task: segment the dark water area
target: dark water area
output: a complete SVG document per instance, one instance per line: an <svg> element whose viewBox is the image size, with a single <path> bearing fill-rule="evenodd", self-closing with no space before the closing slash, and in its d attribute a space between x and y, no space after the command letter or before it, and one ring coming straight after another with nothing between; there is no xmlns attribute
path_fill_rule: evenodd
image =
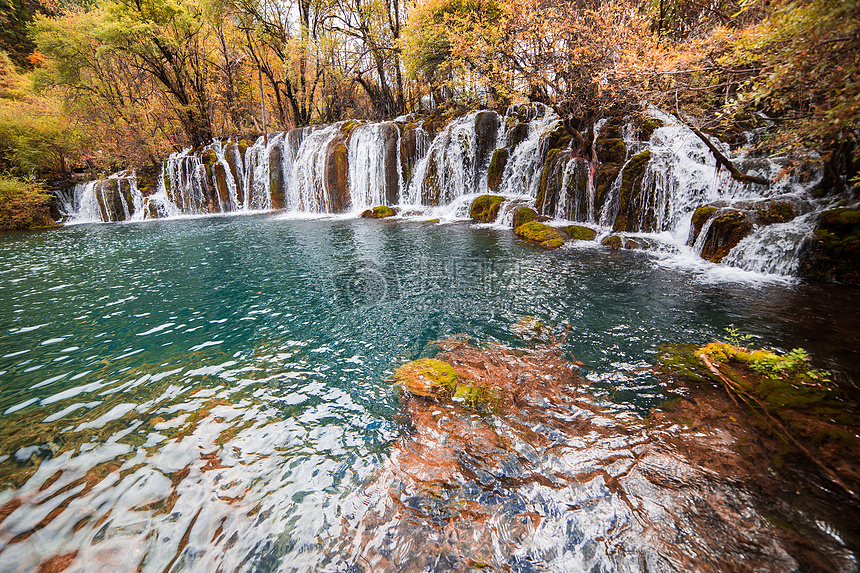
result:
<svg viewBox="0 0 860 573"><path fill-rule="evenodd" d="M652 367L661 342L704 343L723 336L728 325L755 336L756 346L808 349L816 366L833 370L844 383L860 380L860 288L739 278L716 281L641 253L588 247L546 252L517 240L511 232L456 224L340 219L293 219L258 215L67 227L57 231L0 235L0 571L29 571L46 562L72 570L215 571L404 570L393 557L370 568L352 561L368 547L389 545L397 528L362 533L362 551L344 551L344 542L366 520L360 516L388 496L371 488L391 468L391 445L403 434L398 396L389 380L396 366L438 352L437 341L461 334L481 344L527 345L512 334L511 325L528 315L554 326L566 357L580 361L598 406L628 419L643 417L668 397ZM495 501L497 527L480 542L499 546L492 566L516 571L640 570L611 552L611 535L596 525L623 514L625 505L607 493L576 534L566 530L562 494L493 486L522 505L554 502L536 531L519 530L503 502ZM515 565L501 557L531 540L540 551L524 551ZM414 570L460 570L418 559ZM554 471L552 457L532 460L540 473ZM771 570L792 570L788 556ZM633 452L638 442L630 439L622 447Z"/></svg>

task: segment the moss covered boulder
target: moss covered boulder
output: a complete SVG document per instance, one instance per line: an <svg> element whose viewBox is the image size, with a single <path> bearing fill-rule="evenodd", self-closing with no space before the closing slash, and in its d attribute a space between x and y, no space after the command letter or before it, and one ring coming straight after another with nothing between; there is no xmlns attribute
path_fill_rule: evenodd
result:
<svg viewBox="0 0 860 573"><path fill-rule="evenodd" d="M396 210L388 206L377 206L370 209L366 210L361 213L360 218L367 218L380 219L395 216L396 214Z"/></svg>
<svg viewBox="0 0 860 573"><path fill-rule="evenodd" d="M856 285L860 285L860 210L841 208L823 212L815 230L811 246L803 258L801 273L804 277L816 280Z"/></svg>
<svg viewBox="0 0 860 573"><path fill-rule="evenodd" d="M521 206L514 212L513 219L513 228L515 229L527 223L537 220L538 214L535 210L527 206Z"/></svg>
<svg viewBox="0 0 860 573"><path fill-rule="evenodd" d="M513 154L519 144L528 138L529 132L529 124L521 121L513 126L507 133L506 146L510 153Z"/></svg>
<svg viewBox="0 0 860 573"><path fill-rule="evenodd" d="M470 208L470 217L474 220L490 223L496 221L502 204L506 198L502 196L485 194L478 197L474 200Z"/></svg>
<svg viewBox="0 0 860 573"><path fill-rule="evenodd" d="M706 222L720 209L718 207L711 205L705 205L697 208L694 213L691 220L691 228L688 242L690 245L694 244Z"/></svg>
<svg viewBox="0 0 860 573"><path fill-rule="evenodd" d="M565 168L570 158L570 153L566 150L557 148L549 151L542 170L538 193L535 202L535 208L540 214L554 216L563 192L563 180Z"/></svg>
<svg viewBox="0 0 860 573"><path fill-rule="evenodd" d="M798 213L797 209L790 201L770 201L757 207L758 218L760 223L766 225L781 223L785 223L792 220L797 217Z"/></svg>
<svg viewBox="0 0 860 573"><path fill-rule="evenodd" d="M560 230L566 234L572 240L595 241L597 235L596 231L588 227L577 225L570 225L559 228Z"/></svg>
<svg viewBox="0 0 860 573"><path fill-rule="evenodd" d="M517 227L515 231L516 235L543 248L550 249L557 248L563 245L565 241L561 234L554 228L550 226L536 221L532 221Z"/></svg>
<svg viewBox="0 0 860 573"><path fill-rule="evenodd" d="M655 130L664 126L664 122L662 120L648 116L640 116L635 119L634 126L634 130L636 138L641 141L649 141Z"/></svg>
<svg viewBox="0 0 860 573"><path fill-rule="evenodd" d="M456 389L459 378L456 372L452 366L439 360L428 358L423 358L406 363L394 372L394 381L410 394L423 397L438 399L446 395L451 395Z"/></svg>
<svg viewBox="0 0 860 573"><path fill-rule="evenodd" d="M451 365L440 360L429 358L423 358L406 363L394 372L394 382L410 395L438 401L451 400L475 408L490 408L497 400L491 389L471 382L460 376Z"/></svg>
<svg viewBox="0 0 860 573"><path fill-rule="evenodd" d="M598 159L601 163L616 164L623 164L626 158L626 145L623 139L619 138L604 138L599 137L595 143L595 148L597 152Z"/></svg>
<svg viewBox="0 0 860 573"><path fill-rule="evenodd" d="M501 183L503 173L509 157L508 149L502 148L494 152L488 169L487 182L488 189L492 191L497 191Z"/></svg>
<svg viewBox="0 0 860 573"><path fill-rule="evenodd" d="M715 215L706 233L701 254L702 258L718 263L744 238L752 232L753 226L743 211L731 210L722 210Z"/></svg>
<svg viewBox="0 0 860 573"><path fill-rule="evenodd" d="M632 157L623 168L618 200L618 213L612 229L618 231L640 231L650 232L655 230L653 222L649 223L648 213L643 211L641 196L649 191L642 188L647 165L651 158L651 152L647 150Z"/></svg>

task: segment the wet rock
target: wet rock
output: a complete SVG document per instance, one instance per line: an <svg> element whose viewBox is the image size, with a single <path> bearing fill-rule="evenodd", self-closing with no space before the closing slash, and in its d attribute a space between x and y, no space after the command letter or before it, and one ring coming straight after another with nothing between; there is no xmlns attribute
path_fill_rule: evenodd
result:
<svg viewBox="0 0 860 573"><path fill-rule="evenodd" d="M785 201L772 201L762 205L758 206L757 211L760 224L768 225L778 223L784 223L793 220L798 214L797 210L791 202Z"/></svg>
<svg viewBox="0 0 860 573"><path fill-rule="evenodd" d="M651 157L651 152L647 150L636 155L629 160L622 171L618 202L618 213L613 226L613 231L642 231L649 232L654 231L654 223L649 217L642 204L640 198L651 190L643 190L643 181L647 165Z"/></svg>
<svg viewBox="0 0 860 573"><path fill-rule="evenodd" d="M752 231L753 226L744 212L730 209L721 211L715 215L706 233L701 254L702 258L718 263L744 238Z"/></svg>
<svg viewBox="0 0 860 573"><path fill-rule="evenodd" d="M561 149L550 149L542 171L540 184L535 203L535 210L544 215L554 216L561 196L564 191L562 188L564 171L570 158L569 152Z"/></svg>
<svg viewBox="0 0 860 573"><path fill-rule="evenodd" d="M506 198L502 196L485 194L478 197L474 200L470 208L470 216L472 219L489 223L495 222L498 216L502 204Z"/></svg>
<svg viewBox="0 0 860 573"><path fill-rule="evenodd" d="M558 248L564 244L564 239L558 231L552 227L536 221L532 221L524 224L516 228L515 233L518 236L530 242L537 243L541 248L551 249Z"/></svg>
<svg viewBox="0 0 860 573"><path fill-rule="evenodd" d="M117 188L116 179L101 180L95 184L94 191L98 206L101 220L105 222L113 222L125 220L125 214L122 203L122 199Z"/></svg>
<svg viewBox="0 0 860 573"><path fill-rule="evenodd" d="M346 136L341 133L330 141L327 150L325 165L326 189L329 209L330 213L342 213L348 211L351 207L351 200L349 191L348 170L348 149L346 145Z"/></svg>
<svg viewBox="0 0 860 573"><path fill-rule="evenodd" d="M711 205L706 205L697 208L694 213L691 220L691 227L688 244L693 245L698 237L705 224L719 209L718 207Z"/></svg>
<svg viewBox="0 0 860 573"><path fill-rule="evenodd" d="M497 135L500 124L500 119L497 113L493 111L482 111L477 114L475 120L476 144L477 144L476 155L476 165L486 165L490 158L490 156L496 146Z"/></svg>
<svg viewBox="0 0 860 573"><path fill-rule="evenodd" d="M361 213L360 218L368 218L379 219L384 218L391 217L396 215L396 211L392 208L387 206L377 206L370 209L366 210Z"/></svg>
<svg viewBox="0 0 860 573"><path fill-rule="evenodd" d="M436 152L432 152L428 160L421 193L421 204L431 206L438 206L440 202L441 190L439 187L438 158Z"/></svg>
<svg viewBox="0 0 860 573"><path fill-rule="evenodd" d="M232 141L225 147L225 159L229 167L231 174L236 185L237 201L238 205L244 205L244 191L240 174L244 172L244 155L239 155L239 145L237 141Z"/></svg>
<svg viewBox="0 0 860 573"><path fill-rule="evenodd" d="M817 227L814 232L814 240L808 251L804 254L800 270L802 275L809 279L855 285L860 285L860 210L856 209L840 208L827 211L821 214Z"/></svg>
<svg viewBox="0 0 860 573"><path fill-rule="evenodd" d="M573 240L594 241L597 235L597 232L591 228L577 225L570 225L559 228Z"/></svg>
<svg viewBox="0 0 860 573"><path fill-rule="evenodd" d="M619 138L611 138L599 137L595 144L598 159L601 163L610 164L623 164L626 158L626 145L623 139Z"/></svg>
<svg viewBox="0 0 860 573"><path fill-rule="evenodd" d="M638 140L643 141L649 141L655 130L664 126L664 122L662 120L648 116L638 116L634 124L635 135Z"/></svg>
<svg viewBox="0 0 860 573"><path fill-rule="evenodd" d="M646 250L652 247L652 243L645 239L637 237L627 237L619 235L612 235L601 240L601 245L606 246L614 250L626 249L631 250Z"/></svg>
<svg viewBox="0 0 860 573"><path fill-rule="evenodd" d="M402 177L405 184L408 184L412 176L412 172L417 160L418 130L414 127L406 127L400 137L400 147L401 169Z"/></svg>
<svg viewBox="0 0 860 573"><path fill-rule="evenodd" d="M456 387L459 377L452 366L439 360L428 358L423 358L406 363L394 372L394 381L411 395L438 399L447 394L451 395Z"/></svg>
<svg viewBox="0 0 860 573"><path fill-rule="evenodd" d="M501 181L507 161L509 157L508 149L502 148L496 150L493 155L488 169L487 182L488 189L492 191L497 191Z"/></svg>
<svg viewBox="0 0 860 573"><path fill-rule="evenodd" d="M513 154L519 144L528 138L529 132L529 127L528 123L520 121L507 132L506 141L506 146L510 153Z"/></svg>
<svg viewBox="0 0 860 573"><path fill-rule="evenodd" d="M513 215L513 228L515 229L529 222L537 220L538 216L537 212L526 206L518 207Z"/></svg>
<svg viewBox="0 0 860 573"><path fill-rule="evenodd" d="M283 209L285 204L285 200L284 177L282 165L282 153L280 145L272 145L269 154L269 187L272 209Z"/></svg>
<svg viewBox="0 0 860 573"><path fill-rule="evenodd" d="M400 175L398 172L399 167L397 156L400 137L399 128L393 123L385 123L380 125L381 135L383 142L383 147L385 171L384 190L386 202L390 204L397 204L399 199L399 187Z"/></svg>
<svg viewBox="0 0 860 573"><path fill-rule="evenodd" d="M222 163L216 163L213 167L213 174L216 184L217 192L222 212L227 212L231 211L231 205L228 186L227 187L226 170Z"/></svg>

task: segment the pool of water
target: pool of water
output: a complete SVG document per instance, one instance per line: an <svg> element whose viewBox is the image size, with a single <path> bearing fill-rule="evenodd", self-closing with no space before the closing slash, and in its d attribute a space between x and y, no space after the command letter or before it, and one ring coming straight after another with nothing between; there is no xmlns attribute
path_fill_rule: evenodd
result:
<svg viewBox="0 0 860 573"><path fill-rule="evenodd" d="M835 286L704 279L702 273L675 268L646 253L579 247L547 252L518 241L509 231L458 224L333 219L291 220L269 215L72 226L54 231L0 236L0 571L28 571L40 563L76 570L345 570L355 566L340 549L355 524L344 513L356 504L355 492L378 480L403 429L398 421L399 401L389 379L398 364L437 352L435 341L462 334L482 343L526 344L512 335L511 326L523 316L536 316L556 329L566 355L580 361L602 407L632 416L645 415L666 396L649 367L661 342L707 342L733 324L765 346L808 348L818 366L840 370L842 377L856 378L860 361L860 290ZM578 570L555 563L550 570Z"/></svg>

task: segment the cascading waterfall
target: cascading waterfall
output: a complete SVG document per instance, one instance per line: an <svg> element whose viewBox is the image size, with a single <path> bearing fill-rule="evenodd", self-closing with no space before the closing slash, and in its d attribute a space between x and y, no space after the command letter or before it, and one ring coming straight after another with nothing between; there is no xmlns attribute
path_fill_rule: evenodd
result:
<svg viewBox="0 0 860 573"><path fill-rule="evenodd" d="M725 144L717 144L745 172L775 181L768 186L739 183L718 167L711 152L686 125L654 109L648 113L662 124L641 140L632 121L614 129L623 150L609 180L601 164L579 156L576 140L548 148L558 140L560 118L547 106L531 104L510 107L504 116L480 110L456 119L437 132L430 119L410 115L388 122L345 121L330 125L299 128L254 140L216 140L201 149L172 153L164 162L155 193L143 198L133 173L118 173L103 181L85 183L58 194L59 211L68 222L137 220L187 215L280 209L298 213L357 213L377 205L402 206L408 214L438 207L432 216L450 220L467 217L471 197L488 191L491 156L501 153L492 188L509 199L502 207L496 224L511 226L516 210L526 205L556 219L587 223L605 232L656 233L679 248L700 254L713 222L706 220L696 243L686 248L694 210L706 204L745 213L753 230L723 258L723 264L762 273L796 274L799 248L813 230L820 205L807 197L816 179L778 178L784 162L752 157L743 149L733 152ZM793 219L765 225L755 214L763 202L791 201L796 207ZM607 122L602 119L594 128L598 138Z"/></svg>

